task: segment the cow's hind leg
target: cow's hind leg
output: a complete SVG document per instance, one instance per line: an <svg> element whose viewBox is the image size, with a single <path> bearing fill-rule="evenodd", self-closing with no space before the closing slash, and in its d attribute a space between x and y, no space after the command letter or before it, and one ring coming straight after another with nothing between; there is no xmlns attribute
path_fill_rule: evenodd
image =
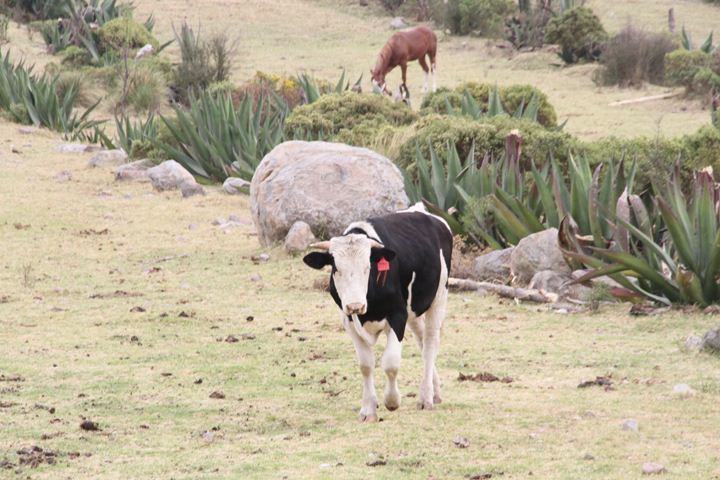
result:
<svg viewBox="0 0 720 480"><path fill-rule="evenodd" d="M382 367L387 376L387 383L384 392L384 401L385 407L389 410L396 410L400 405L400 394L397 383L397 376L401 361L402 344L398 339L394 330L389 329L387 335L387 344L382 359Z"/></svg>
<svg viewBox="0 0 720 480"><path fill-rule="evenodd" d="M441 330L445 314L448 294L447 283L448 272L441 250L441 274L436 296L431 306L425 314L424 325L422 354L424 366L424 372L420 387L420 398L418 402L418 409L432 409L434 404L441 403L440 386L440 381L436 365L436 360L439 348Z"/></svg>
<svg viewBox="0 0 720 480"><path fill-rule="evenodd" d="M357 332L354 325L347 316L343 315L343 322L345 329L351 338L353 342L356 352L358 361L363 378L363 388L361 408L359 417L362 422L373 422L378 420L377 415L377 398L374 383L373 372L375 364L375 358L372 348Z"/></svg>

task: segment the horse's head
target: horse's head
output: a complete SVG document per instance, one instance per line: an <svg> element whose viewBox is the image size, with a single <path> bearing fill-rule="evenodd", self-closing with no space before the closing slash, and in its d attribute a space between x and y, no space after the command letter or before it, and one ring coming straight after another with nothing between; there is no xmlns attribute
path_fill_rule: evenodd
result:
<svg viewBox="0 0 720 480"><path fill-rule="evenodd" d="M379 71L375 71L371 70L371 78L372 88L374 93L383 94L390 96L392 96L391 92L388 88L385 79L385 74Z"/></svg>

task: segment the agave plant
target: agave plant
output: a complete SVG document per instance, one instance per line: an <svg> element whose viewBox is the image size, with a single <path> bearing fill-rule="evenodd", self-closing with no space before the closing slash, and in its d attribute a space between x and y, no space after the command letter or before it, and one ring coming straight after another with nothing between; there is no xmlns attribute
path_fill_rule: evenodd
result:
<svg viewBox="0 0 720 480"><path fill-rule="evenodd" d="M299 74L297 78L298 83L303 91L304 103L309 104L313 103L319 99L324 93L331 93L340 94L351 89L350 84L346 79L346 73L344 69L340 78L333 88L330 90L323 90L314 77L305 73ZM359 90L362 80L362 73L353 86L352 90Z"/></svg>
<svg viewBox="0 0 720 480"><path fill-rule="evenodd" d="M67 89L61 99L56 88L57 77L37 76L32 73L32 66L27 68L22 61L15 65L11 60L8 52L2 59L0 66L0 108L9 112L18 123L31 123L40 127L45 127L62 133L69 139L85 138L88 133L103 122L89 119L90 115L97 106L99 101L80 114L74 111L73 107L77 93L75 85Z"/></svg>
<svg viewBox="0 0 720 480"><path fill-rule="evenodd" d="M540 109L540 100L535 92L527 102L523 99L516 109L511 114L507 112L502 103L498 87L496 86L489 92L487 112L482 107L469 91L465 91L460 101L460 108L453 107L448 98L445 98L445 110L449 115L463 116L467 116L475 120L479 120L504 115L509 115L517 119L523 119L538 123L538 117ZM555 128L561 130L565 125L564 123Z"/></svg>
<svg viewBox="0 0 720 480"><path fill-rule="evenodd" d="M180 163L195 175L214 181L222 181L229 176L236 175L249 180L265 154L285 139L283 129L287 108L279 97L270 99L260 98L253 110L254 99L247 95L236 110L231 99L228 95L214 96L206 92L196 98L191 98L189 111L174 106L177 117L174 122L161 116L163 121L177 141L179 147L161 142L157 143L158 148Z"/></svg>
<svg viewBox="0 0 720 480"><path fill-rule="evenodd" d="M683 26L681 30L681 44L683 49L688 50L693 50L693 44L690 35ZM714 50L713 39L713 32L711 31L707 38L700 47L699 50L705 53L710 53Z"/></svg>
<svg viewBox="0 0 720 480"><path fill-rule="evenodd" d="M626 229L629 241L610 248L593 247L584 249L573 240L572 226L566 226L560 241L568 256L595 269L577 281L584 281L603 275L609 275L631 291L664 304L683 303L704 306L720 301L720 191L709 172L697 172L692 192L688 196L683 193L678 171L661 194L655 197L654 206L658 213L654 220L643 203L629 198L625 216L617 215L617 223Z"/></svg>

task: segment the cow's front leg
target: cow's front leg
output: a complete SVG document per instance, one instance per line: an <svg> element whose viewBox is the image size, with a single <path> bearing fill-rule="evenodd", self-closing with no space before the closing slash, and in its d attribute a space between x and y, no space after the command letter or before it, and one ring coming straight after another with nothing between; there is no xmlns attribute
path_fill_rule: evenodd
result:
<svg viewBox="0 0 720 480"><path fill-rule="evenodd" d="M375 364L375 358L372 348L357 332L353 323L347 316L343 315L343 323L345 328L352 340L356 351L358 361L363 378L363 389L361 409L359 418L363 422L373 422L378 420L377 415L377 398L374 383L373 372Z"/></svg>
<svg viewBox="0 0 720 480"><path fill-rule="evenodd" d="M387 335L387 342L382 359L382 367L386 374L388 379L384 393L384 403L386 408L391 411L396 410L400 405L400 394L397 383L397 375L400 367L401 359L402 345L393 329L389 329Z"/></svg>

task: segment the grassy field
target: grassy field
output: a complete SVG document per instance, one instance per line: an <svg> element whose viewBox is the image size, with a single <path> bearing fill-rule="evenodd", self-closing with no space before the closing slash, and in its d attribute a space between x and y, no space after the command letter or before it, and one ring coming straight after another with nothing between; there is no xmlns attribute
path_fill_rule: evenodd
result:
<svg viewBox="0 0 720 480"><path fill-rule="evenodd" d="M178 192L153 193L149 184L114 183L109 168L88 169L89 154L69 155L55 152L59 139L47 132L19 136L16 125L2 123L0 148L0 236L2 243L0 298L0 477L41 479L130 478L473 478L549 478L620 479L639 478L642 462L659 461L668 468L667 479L720 479L720 440L717 435L720 391L717 356L684 352L680 347L686 334L708 330L718 319L698 313L679 311L641 319L627 315L628 306L606 307L596 313L562 314L537 305L520 305L472 294L452 294L439 362L445 402L431 413L414 409L420 374L420 356L413 341L407 342L400 379L404 405L396 413L380 408L381 424L358 424L360 378L353 351L329 296L310 287L317 274L280 250L270 250L271 261L256 266L250 258L260 252L251 224L225 233L211 221L234 214L248 220L248 198L229 196L211 186L206 196L182 200ZM56 464L19 465L18 450L34 445L56 453ZM458 382L458 375L487 371L514 379L512 383ZM577 389L579 383L603 375L611 375L615 390ZM676 383L687 383L698 392L691 398L676 398L670 393ZM621 423L630 417L639 420L639 432L622 431ZM80 430L83 418L99 423L100 432ZM383 456L386 465L368 467L370 452ZM470 447L461 450L452 443L456 436L466 437ZM225 394L223 399L210 398L216 390ZM381 371L376 372L380 387L385 384Z"/></svg>
<svg viewBox="0 0 720 480"><path fill-rule="evenodd" d="M717 318L694 311L675 311L652 317L630 317L628 305L606 306L599 311L564 314L539 305L523 305L473 294L452 294L438 363L445 400L433 413L414 410L422 363L414 341L407 341L399 380L404 403L396 413L380 408L380 424L359 424L360 378L352 347L329 296L311 287L319 275L279 249L270 250L271 261L257 265L251 258L261 252L249 216L249 199L225 195L218 187L207 187L207 196L181 199L178 192L154 193L148 183L115 183L109 168L87 168L88 154L59 154L59 136L43 130L21 135L16 124L0 123L0 478L61 479L383 478L640 479L643 462L662 462L672 479L720 479L720 378L717 356L683 351L683 338L717 325ZM155 13L161 40L184 18L209 30L226 31L240 40L235 80L249 79L256 70L293 74L302 69L333 80L344 67L354 75L367 71L388 34L388 17L372 15L348 0L246 0L224 1L136 0L139 16ZM555 55L548 51L511 56L480 39L444 38L441 47L441 86L472 79L503 83L530 82L547 91L570 131L583 137L690 132L709 119L694 101L678 100L616 108L611 101L665 91L659 87L631 90L598 88L589 80L594 66L558 67ZM621 27L630 13L649 28L662 28L669 2L592 2L611 31ZM698 1L673 3L697 39L709 30L717 10ZM12 25L10 47L41 67L53 59L25 29ZM458 375L482 372L513 378L511 383L459 382ZM234 213L247 224L225 232L211 222ZM615 389L577 386L598 376L610 376ZM688 383L697 393L688 399L671 394L676 383ZM412 67L411 88L417 92L422 82L418 67ZM623 431L623 420L638 419L639 432ZM17 454L34 445L54 454ZM98 423L100 431L81 430L83 419ZM377 369L378 392L381 398L385 375ZM466 437L469 448L457 448L454 438Z"/></svg>

